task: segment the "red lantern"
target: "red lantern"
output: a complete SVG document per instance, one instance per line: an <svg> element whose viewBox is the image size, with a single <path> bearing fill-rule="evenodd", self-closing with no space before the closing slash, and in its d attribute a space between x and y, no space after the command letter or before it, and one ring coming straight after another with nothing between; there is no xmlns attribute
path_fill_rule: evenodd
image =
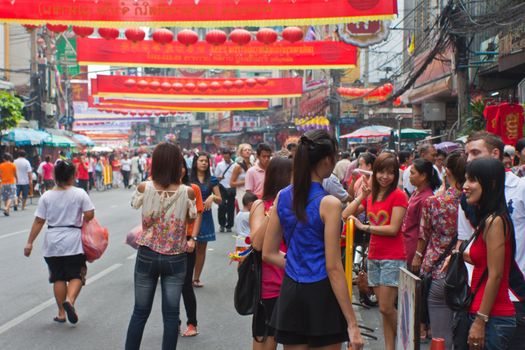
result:
<svg viewBox="0 0 525 350"><path fill-rule="evenodd" d="M29 30L29 32L34 30L35 29L39 28L39 26L37 25L25 24L23 25L28 32Z"/></svg>
<svg viewBox="0 0 525 350"><path fill-rule="evenodd" d="M143 112L138 112L139 117L140 116L144 116L146 114Z"/></svg>
<svg viewBox="0 0 525 350"><path fill-rule="evenodd" d="M222 84L225 89L229 89L233 87L233 83L231 81L227 80L222 83L224 84Z"/></svg>
<svg viewBox="0 0 525 350"><path fill-rule="evenodd" d="M160 87L160 83L157 81L153 81L149 83L149 87L153 89L158 89Z"/></svg>
<svg viewBox="0 0 525 350"><path fill-rule="evenodd" d="M55 25L51 24L47 24L47 29L55 33L60 33L65 32L68 28L68 26L66 25L61 25L59 24Z"/></svg>
<svg viewBox="0 0 525 350"><path fill-rule="evenodd" d="M155 30L155 31L152 35L152 39L156 42L160 44L167 44L172 42L174 37L173 33L169 30L167 29L162 28Z"/></svg>
<svg viewBox="0 0 525 350"><path fill-rule="evenodd" d="M277 39L278 35L276 31L270 28L262 28L257 32L256 37L256 39L260 42L267 45L274 43Z"/></svg>
<svg viewBox="0 0 525 350"><path fill-rule="evenodd" d="M98 31L99 35L103 38L107 40L112 40L117 39L120 33L118 29L114 28L99 28Z"/></svg>
<svg viewBox="0 0 525 350"><path fill-rule="evenodd" d="M265 77L257 77L256 80L259 84L264 85L268 82L268 79Z"/></svg>
<svg viewBox="0 0 525 350"><path fill-rule="evenodd" d="M133 79L127 79L124 83L125 86L129 88L131 88L135 86L136 85L136 81Z"/></svg>
<svg viewBox="0 0 525 350"><path fill-rule="evenodd" d="M183 85L183 84L176 82L172 84L172 88L177 91L178 91L182 90L184 86Z"/></svg>
<svg viewBox="0 0 525 350"><path fill-rule="evenodd" d="M144 88L148 87L148 82L145 80L140 80L137 85L138 85L139 88Z"/></svg>
<svg viewBox="0 0 525 350"><path fill-rule="evenodd" d="M235 43L239 45L244 45L248 44L251 40L251 36L250 32L244 29L234 29L230 34L230 40Z"/></svg>
<svg viewBox="0 0 525 350"><path fill-rule="evenodd" d="M191 91L195 90L196 86L194 83L186 83L184 87L188 90Z"/></svg>
<svg viewBox="0 0 525 350"><path fill-rule="evenodd" d="M216 90L220 89L221 86L219 82L213 81L215 82L210 83L210 88L214 90Z"/></svg>
<svg viewBox="0 0 525 350"><path fill-rule="evenodd" d="M240 89L244 87L244 81L239 79L234 82L235 87Z"/></svg>
<svg viewBox="0 0 525 350"><path fill-rule="evenodd" d="M160 86L162 90L168 91L169 90L173 87L172 86L169 82L162 82Z"/></svg>
<svg viewBox="0 0 525 350"><path fill-rule="evenodd" d="M90 27L74 26L73 25L72 29L75 34L80 37L86 37L92 35L94 32L94 28Z"/></svg>
<svg viewBox="0 0 525 350"><path fill-rule="evenodd" d="M257 81L255 79L251 78L250 78L245 81L247 86L252 87L256 85L257 83Z"/></svg>
<svg viewBox="0 0 525 350"><path fill-rule="evenodd" d="M282 35L283 39L284 39L292 43L302 40L304 34L302 30L298 27L288 27L283 30Z"/></svg>
<svg viewBox="0 0 525 350"><path fill-rule="evenodd" d="M135 42L139 42L145 39L145 31L139 28L130 28L125 30L125 33L124 33L127 39L135 43Z"/></svg>
<svg viewBox="0 0 525 350"><path fill-rule="evenodd" d="M129 114L132 116L136 116L138 114L135 112L130 112Z"/></svg>
<svg viewBox="0 0 525 350"><path fill-rule="evenodd" d="M393 85L391 83L387 83L383 85L384 90L387 95L391 94L393 91Z"/></svg>
<svg viewBox="0 0 525 350"><path fill-rule="evenodd" d="M205 39L210 45L220 45L224 43L227 39L227 36L225 32L221 30L211 30L206 34Z"/></svg>
<svg viewBox="0 0 525 350"><path fill-rule="evenodd" d="M195 44L198 40L199 39L198 35L195 31L187 29L184 29L177 34L177 40L182 44L187 46Z"/></svg>
<svg viewBox="0 0 525 350"><path fill-rule="evenodd" d="M393 105L396 106L396 107L401 105L402 103L401 97L397 97L393 102Z"/></svg>
<svg viewBox="0 0 525 350"><path fill-rule="evenodd" d="M198 84L198 89L201 91L206 91L208 89L208 85L206 83L202 82Z"/></svg>

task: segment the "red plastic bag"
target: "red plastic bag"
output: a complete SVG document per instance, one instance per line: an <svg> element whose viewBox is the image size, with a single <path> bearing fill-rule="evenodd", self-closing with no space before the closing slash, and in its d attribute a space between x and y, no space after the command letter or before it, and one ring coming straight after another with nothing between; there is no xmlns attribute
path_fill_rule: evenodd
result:
<svg viewBox="0 0 525 350"><path fill-rule="evenodd" d="M127 244L133 248L136 249L138 249L138 245L136 242L136 241L141 233L142 233L142 225L138 225L132 229L131 230L127 235L126 240L126 244Z"/></svg>
<svg viewBox="0 0 525 350"><path fill-rule="evenodd" d="M83 224L81 237L84 251L86 258L87 262L92 262L100 258L106 249L108 245L109 234L107 228L101 226L98 221L94 218L88 222Z"/></svg>

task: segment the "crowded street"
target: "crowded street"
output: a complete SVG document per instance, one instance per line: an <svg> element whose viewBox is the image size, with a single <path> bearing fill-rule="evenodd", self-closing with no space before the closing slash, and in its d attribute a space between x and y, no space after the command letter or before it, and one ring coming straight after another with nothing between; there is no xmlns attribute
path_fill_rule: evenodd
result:
<svg viewBox="0 0 525 350"><path fill-rule="evenodd" d="M35 255L29 259L24 257L22 250L36 206L37 198L26 209L9 218L0 216L0 273L7 281L0 285L0 293L3 299L0 317L0 350L32 349L80 350L101 349L123 349L126 329L133 306L133 274L135 251L125 243L127 233L140 221L140 214L129 206L132 190L92 192L97 217L109 228L110 242L103 259L88 265L87 284L78 303L79 325L61 324L51 322L54 315L55 304L46 280L48 272L39 248L35 248ZM217 241L210 246L203 276L206 286L197 291L200 332L198 337L180 339L180 349L248 349L251 345L251 317L237 315L233 307L233 291L237 279L235 265L230 263L227 255L233 248L235 241L230 233L218 234ZM162 320L160 310L160 303L156 303L147 325L148 332L144 339L148 349L159 348L162 340ZM358 311L360 322L376 332L380 331L380 315L377 307L368 310L360 307ZM380 336L378 340L368 338L366 349L376 350L385 349Z"/></svg>

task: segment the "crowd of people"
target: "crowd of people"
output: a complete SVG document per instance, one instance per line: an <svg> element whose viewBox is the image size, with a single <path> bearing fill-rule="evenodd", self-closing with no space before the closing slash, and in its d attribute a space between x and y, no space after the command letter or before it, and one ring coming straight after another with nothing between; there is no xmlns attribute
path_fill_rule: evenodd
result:
<svg viewBox="0 0 525 350"><path fill-rule="evenodd" d="M335 139L325 131L315 130L303 134L297 143L275 153L267 143L258 145L254 154L251 145L241 143L235 152L227 148L216 154L183 151L173 143L158 144L151 156L115 157L111 160L114 181L121 174L124 187L135 186L131 205L142 210L142 229L137 236L138 250L135 269L135 303L126 338L126 349L138 349L152 305L157 281L161 279L164 328L163 349L176 349L178 335L197 336L197 299L193 289L206 286L201 278L209 242L216 240L216 229L211 208L218 204L218 232L236 232L236 251L243 251L250 245L263 256L261 298L253 317L253 349L276 349L278 343L289 349L338 348L348 340L354 349L362 349L363 341L352 306L342 261L341 240L344 221L354 220L356 231L368 244L367 283L374 291L382 317L385 349L394 350L397 330L397 303L400 269L405 268L417 275L431 273L432 281L421 316L421 341L432 338L444 338L446 349L518 349L525 341L525 307L521 301L525 268L525 182L522 177L525 160L525 138L519 141L511 154L500 138L485 131L470 135L464 148L447 154L427 142L420 143L415 153L361 146L340 153ZM58 307L57 322L79 320L73 305L85 275L85 261L78 257L79 249L53 251L54 237L72 235L71 247L78 243L82 212L86 221L92 218L93 207L88 197L72 191L71 170L77 173L77 185L88 192L91 180L89 159L80 156L75 164L62 161L53 165L47 158L42 170L43 180L51 181L48 175L54 172L55 187L39 201L37 213L25 253L30 254L33 241L47 220L45 257L49 267ZM447 256L472 237L471 247L465 250L464 259L472 268L471 286L476 286L470 308L464 312L453 312L445 302L444 282L449 260ZM14 191L12 180L19 178L7 159L0 167L3 197ZM72 220L67 220L60 208L52 205L53 197L68 196ZM178 304L182 295L187 315L186 329L182 330Z"/></svg>

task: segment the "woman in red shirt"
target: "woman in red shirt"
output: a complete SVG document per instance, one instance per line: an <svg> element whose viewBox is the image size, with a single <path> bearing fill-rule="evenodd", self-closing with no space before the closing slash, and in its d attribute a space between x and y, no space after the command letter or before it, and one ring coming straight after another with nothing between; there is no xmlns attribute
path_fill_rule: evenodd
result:
<svg viewBox="0 0 525 350"><path fill-rule="evenodd" d="M471 282L474 291L479 284L479 289L475 294L469 311L472 324L469 331L468 342L470 349L506 349L516 327L515 308L508 295L510 267L515 255L515 243L514 230L505 198L505 170L503 164L498 160L491 158L481 158L470 162L467 166L466 181L463 187L466 197L467 203L476 207L476 216L480 219L476 231L477 235L472 244L469 251L464 253L465 261L474 265L474 269Z"/></svg>
<svg viewBox="0 0 525 350"><path fill-rule="evenodd" d="M371 189L365 184L360 195L349 204L342 214L344 220L350 217L354 219L356 229L371 233L368 258L368 285L373 288L378 300L380 310L382 314L386 350L395 350L395 338L397 330L397 313L395 306L397 295L400 267L406 268L406 257L403 236L400 230L408 203L406 194L397 187L399 179L399 164L397 158L393 153L382 152L374 162ZM355 216L366 210L370 225L363 224Z"/></svg>

